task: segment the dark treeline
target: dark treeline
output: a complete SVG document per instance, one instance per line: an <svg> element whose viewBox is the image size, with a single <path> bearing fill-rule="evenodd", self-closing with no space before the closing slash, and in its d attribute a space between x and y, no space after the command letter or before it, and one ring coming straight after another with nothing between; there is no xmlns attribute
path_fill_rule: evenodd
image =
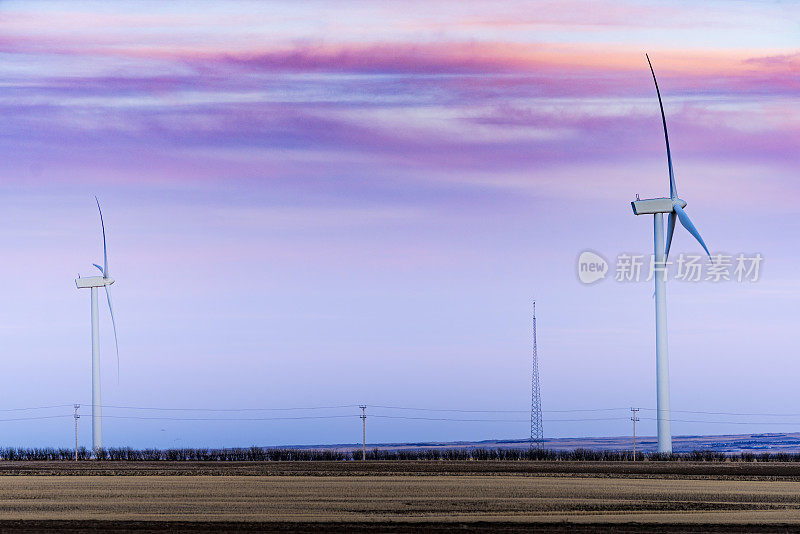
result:
<svg viewBox="0 0 800 534"><path fill-rule="evenodd" d="M257 447L216 449L200 448L156 449L111 448L98 450L95 454L82 446L78 451L78 460L141 461L351 461L362 459L362 450L325 450ZM487 461L632 461L634 454L630 451L602 451L583 449L564 451L530 448L519 449L491 448L444 448L438 449L394 450L371 449L366 452L366 460L421 460L456 461L460 460ZM800 462L800 453L753 453L747 452L734 454L709 451L694 451L685 453L665 454L636 452L636 461L747 462ZM75 450L64 448L0 448L0 460L13 461L38 461L75 460Z"/></svg>

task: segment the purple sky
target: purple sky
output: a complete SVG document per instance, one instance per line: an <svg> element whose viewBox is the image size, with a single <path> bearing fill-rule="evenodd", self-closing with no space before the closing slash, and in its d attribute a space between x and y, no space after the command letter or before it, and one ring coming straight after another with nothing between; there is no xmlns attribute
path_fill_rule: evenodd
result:
<svg viewBox="0 0 800 534"><path fill-rule="evenodd" d="M545 436L621 435L631 431L627 412L557 412L575 409L656 407L652 284L605 281L586 287L576 277L576 256L594 249L612 261L620 252L650 254L653 223L630 212L630 199L666 195L668 187L660 116L644 52L651 54L664 98L679 191L712 253L759 253L765 258L758 283L668 283L672 393L674 410L800 413L797 251L800 143L800 8L786 2L596 2L569 0L549 3L427 2L382 3L152 2L4 2L0 5L1 231L5 306L0 307L0 353L4 354L3 409L90 402L89 294L75 288L73 279L103 257L93 194L104 204L120 344L121 376L117 384L110 323L102 312L103 404L134 407L249 408L364 404L521 412L477 415L369 410L393 416L520 419L520 423L369 419L368 441L525 438L530 395L530 302L537 299ZM340 419L232 422L105 418L104 437L108 446L229 445L354 442L360 440L361 422L356 416ZM798 431L800 419L675 413L674 434ZM2 422L2 445L70 445L72 420L64 418ZM311 412L164 412L106 409L107 416L168 417L245 417L357 414L357 408ZM69 406L46 410L2 412L0 419L71 414ZM677 231L673 254L700 251L686 231ZM90 443L89 406L81 409L81 441ZM654 434L653 412L642 412L642 433Z"/></svg>

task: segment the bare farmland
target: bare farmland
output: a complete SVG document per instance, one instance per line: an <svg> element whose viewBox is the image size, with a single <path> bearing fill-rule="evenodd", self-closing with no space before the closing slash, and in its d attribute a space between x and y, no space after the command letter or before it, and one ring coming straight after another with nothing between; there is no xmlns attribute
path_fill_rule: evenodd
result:
<svg viewBox="0 0 800 534"><path fill-rule="evenodd" d="M419 529L450 531L468 526L474 530L511 530L533 522L546 531L561 531L568 526L581 531L628 531L632 528L679 531L703 524L704 530L783 531L793 525L800 528L800 466L793 464L694 464L679 462L610 463L462 462L315 463L190 464L117 465L91 462L38 464L32 463L3 463L0 480L0 529L41 530L51 527L63 530L237 530L292 530L319 529L355 531L373 526L388 532L404 532Z"/></svg>

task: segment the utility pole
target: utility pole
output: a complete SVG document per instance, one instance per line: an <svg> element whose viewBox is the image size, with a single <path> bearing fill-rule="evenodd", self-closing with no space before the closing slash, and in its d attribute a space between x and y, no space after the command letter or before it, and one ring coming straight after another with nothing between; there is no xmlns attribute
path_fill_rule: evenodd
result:
<svg viewBox="0 0 800 534"><path fill-rule="evenodd" d="M76 462L78 459L78 420L80 416L78 414L78 410L80 406L79 404L74 404L74 410L75 444L75 455L74 457Z"/></svg>
<svg viewBox="0 0 800 534"><path fill-rule="evenodd" d="M362 409L362 414L360 417L362 420L363 429L362 452L362 461L366 461L366 450L365 446L366 440L366 415L365 411L367 406L365 405L358 406Z"/></svg>
<svg viewBox="0 0 800 534"><path fill-rule="evenodd" d="M639 410L639 408L631 408L632 415L631 419L633 422L633 461L636 461L636 444L635 423L640 419L637 417L637 413Z"/></svg>

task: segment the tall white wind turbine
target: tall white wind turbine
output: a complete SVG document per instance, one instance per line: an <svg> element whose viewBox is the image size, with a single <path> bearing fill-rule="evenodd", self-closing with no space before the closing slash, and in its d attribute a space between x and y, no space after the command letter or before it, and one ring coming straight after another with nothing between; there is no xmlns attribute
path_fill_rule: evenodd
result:
<svg viewBox="0 0 800 534"><path fill-rule="evenodd" d="M672 453L670 421L670 402L665 283L665 268L677 219L697 240L710 258L710 254L704 241L683 208L688 204L678 197L674 176L665 115L655 74L648 55L646 56L654 81L660 106L666 145L669 175L670 198L638 199L631 204L635 215L654 214L655 301L656 335L657 401L658 453ZM664 238L663 213L669 214L665 245Z"/></svg>
<svg viewBox="0 0 800 534"><path fill-rule="evenodd" d="M115 339L118 373L119 371L119 356L116 327L111 298L108 287L115 282L110 276L108 262L106 240L103 218L99 202L95 197L100 216L103 240L104 258L103 266L93 264L100 272L102 276L88 277L79 277L75 280L77 288L91 288L91 328L92 350L92 445L94 452L102 447L102 416L99 335L98 298L98 288L102 287L105 291L109 308Z"/></svg>

